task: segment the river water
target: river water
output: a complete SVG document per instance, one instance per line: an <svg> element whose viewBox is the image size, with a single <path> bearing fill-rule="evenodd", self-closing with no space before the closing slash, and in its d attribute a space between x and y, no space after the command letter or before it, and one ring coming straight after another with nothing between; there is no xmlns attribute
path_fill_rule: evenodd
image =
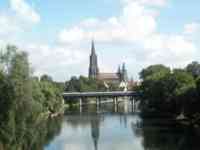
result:
<svg viewBox="0 0 200 150"><path fill-rule="evenodd" d="M59 132L44 146L44 150L200 150L198 139L198 137L194 136L193 132L180 128L169 123L166 118L152 119L141 119L138 114L139 113L132 112L130 108L125 113L123 106L119 107L118 112L114 112L114 109L112 105L107 105L101 106L101 108L97 110L94 104L88 107L84 107L80 114L79 109L74 109L66 112L65 116L61 120L61 124Z"/></svg>

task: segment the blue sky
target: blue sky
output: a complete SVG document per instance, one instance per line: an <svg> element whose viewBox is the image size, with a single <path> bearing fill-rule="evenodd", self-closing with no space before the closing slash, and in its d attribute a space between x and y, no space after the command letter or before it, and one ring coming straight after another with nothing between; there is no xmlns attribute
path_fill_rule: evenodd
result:
<svg viewBox="0 0 200 150"><path fill-rule="evenodd" d="M95 39L97 55L98 53L100 71L105 72L111 72L115 71L120 63L125 62L128 68L129 76L137 80L139 71L143 68L151 64L162 63L171 67L183 67L193 60L199 60L200 36L200 1L198 0L105 0L61 0L57 1L51 0L0 0L0 24L1 28L0 35L0 44L2 47L9 43L17 45L21 49L25 50L29 53L30 61L35 74L40 75L46 73L50 74L55 80L62 81L66 80L73 75L87 75L88 67L88 58L90 51L90 43L92 38Z"/></svg>

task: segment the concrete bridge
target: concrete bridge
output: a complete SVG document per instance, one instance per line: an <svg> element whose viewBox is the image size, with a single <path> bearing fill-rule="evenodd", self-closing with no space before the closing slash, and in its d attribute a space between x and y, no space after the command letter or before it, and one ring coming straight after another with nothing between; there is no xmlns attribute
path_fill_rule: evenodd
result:
<svg viewBox="0 0 200 150"><path fill-rule="evenodd" d="M69 92L63 93L63 98L64 96L65 101L70 100L79 101L80 111L81 113L82 109L83 99L91 98L95 98L94 99L90 99L93 100L95 99L96 101L97 109L101 105L103 98L109 98L113 99L113 102L117 110L119 101L118 97L119 98L125 98L120 100L123 101L124 101L125 106L129 107L128 106L128 102L131 101L132 109L134 112L135 110L135 100L134 98L139 96L140 95L139 92L133 91L110 91L108 92Z"/></svg>

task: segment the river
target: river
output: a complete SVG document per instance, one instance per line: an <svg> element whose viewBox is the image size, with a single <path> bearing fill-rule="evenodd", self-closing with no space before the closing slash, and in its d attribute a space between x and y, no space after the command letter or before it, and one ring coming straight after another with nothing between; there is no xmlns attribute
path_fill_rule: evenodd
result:
<svg viewBox="0 0 200 150"><path fill-rule="evenodd" d="M56 134L53 138L49 140L47 144L44 145L44 150L199 150L200 148L198 140L199 138L194 135L192 131L181 128L169 123L166 118L141 119L138 114L131 112L131 108L128 109L128 111L124 112L123 106L119 107L118 112L114 112L113 105L104 105L97 111L95 105L91 105L83 108L83 113L79 113L79 109L74 109L66 111L65 115L61 120L60 130Z"/></svg>

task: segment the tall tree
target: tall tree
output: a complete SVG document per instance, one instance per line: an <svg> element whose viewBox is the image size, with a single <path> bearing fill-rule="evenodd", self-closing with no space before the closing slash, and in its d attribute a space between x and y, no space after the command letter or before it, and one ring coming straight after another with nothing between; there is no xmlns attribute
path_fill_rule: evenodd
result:
<svg viewBox="0 0 200 150"><path fill-rule="evenodd" d="M53 80L51 76L45 74L41 76L40 79L42 81L54 82L53 81Z"/></svg>
<svg viewBox="0 0 200 150"><path fill-rule="evenodd" d="M188 72L190 72L196 79L199 75L200 77L200 65L197 61L193 61L193 62L187 65L186 70Z"/></svg>
<svg viewBox="0 0 200 150"><path fill-rule="evenodd" d="M154 77L158 79L158 77L161 77L165 75L166 74L170 73L170 68L167 67L163 65L159 64L157 65L152 65L142 70L139 75L140 75L140 79L144 80L148 78L154 78Z"/></svg>
<svg viewBox="0 0 200 150"><path fill-rule="evenodd" d="M16 47L12 45L8 45L6 48L1 50L0 55L0 68L4 73L8 73L11 66L11 62L13 58L16 54L17 53L17 49Z"/></svg>
<svg viewBox="0 0 200 150"><path fill-rule="evenodd" d="M12 82L12 84L14 88L14 92L16 100L20 103L20 102L27 101L31 99L32 99L31 81L30 74L29 62L28 61L27 54L24 52L20 52L15 55L15 56L12 60L10 69L10 73L9 76Z"/></svg>

